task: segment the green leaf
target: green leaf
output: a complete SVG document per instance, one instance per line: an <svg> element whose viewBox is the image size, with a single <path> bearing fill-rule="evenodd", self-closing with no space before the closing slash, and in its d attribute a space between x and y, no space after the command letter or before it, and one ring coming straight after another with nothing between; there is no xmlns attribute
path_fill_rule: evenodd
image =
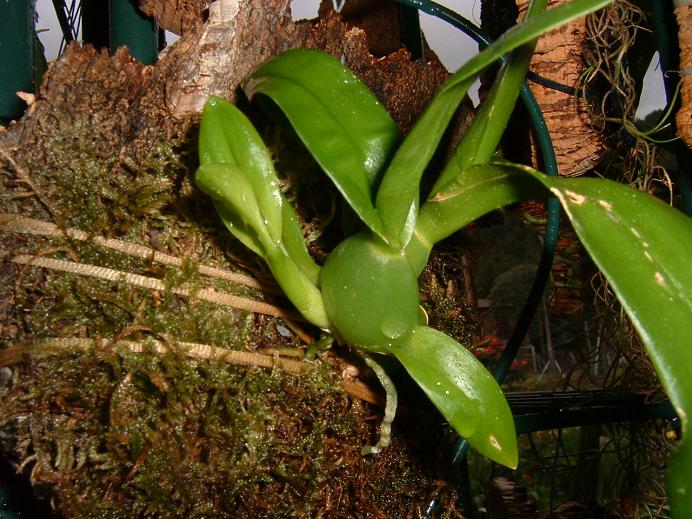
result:
<svg viewBox="0 0 692 519"><path fill-rule="evenodd" d="M454 112L478 74L504 54L535 39L546 31L607 5L613 0L579 0L558 6L528 19L523 23L515 26L506 32L493 44L470 60L453 76L445 83L406 138L387 169L376 198L376 208L381 217L387 239L395 246L405 246L410 238L413 228L410 215L412 206L419 196L419 183L424 170L433 154Z"/></svg>
<svg viewBox="0 0 692 519"><path fill-rule="evenodd" d="M515 165L489 163L473 166L459 174L444 186L437 194L426 201L422 206L413 236L406 248L406 256L415 271L419 274L427 262L428 256L433 245L485 214L500 207L545 194L547 190L543 185Z"/></svg>
<svg viewBox="0 0 692 519"><path fill-rule="evenodd" d="M443 333L426 326L417 326L407 344L392 348L392 352L456 431L468 440L473 447L492 460L513 468L518 465L518 451L513 418L506 400L495 380L483 365L463 346Z"/></svg>
<svg viewBox="0 0 692 519"><path fill-rule="evenodd" d="M264 247L260 241L254 229L227 205L223 202L217 201L213 201L213 205L224 225L228 230L248 248L260 256L264 258L265 251Z"/></svg>
<svg viewBox="0 0 692 519"><path fill-rule="evenodd" d="M298 267L283 245L280 245L267 252L265 258L278 284L299 312L311 323L318 327L326 329L331 327L331 323L328 319L320 291L315 284Z"/></svg>
<svg viewBox="0 0 692 519"><path fill-rule="evenodd" d="M692 348L678 347L689 342L689 325L692 321L692 269L688 266L692 254L692 219L654 198L621 184L600 179L548 177L528 167L507 163L491 163L472 167L459 175L423 206L416 230L427 242L435 243L490 210L536 196L548 190L558 197L581 240L612 286L646 344L665 389L679 413L692 408L692 385L687 383L684 374L692 363Z"/></svg>
<svg viewBox="0 0 692 519"><path fill-rule="evenodd" d="M415 208L418 201L420 179L432 156L448 124L476 76L451 87L444 86L425 110L403 142L386 171L377 194L376 207L383 224L386 240L395 247L401 247L408 242L415 226Z"/></svg>
<svg viewBox="0 0 692 519"><path fill-rule="evenodd" d="M421 236L412 255L418 258L423 257L424 244L438 240L487 211L537 195L548 190L558 197L577 234L596 264L605 275L642 339L662 385L682 422L683 440L670 464L668 476L669 498L677 510L684 510L692 490L692 461L690 457L689 416L692 411L692 386L689 382L689 368L692 364L692 349L690 345L690 324L692 320L692 268L688 265L692 254L692 219L658 200L624 185L600 179L570 179L545 176L528 167L500 163L475 166L458 176L423 206L416 231Z"/></svg>
<svg viewBox="0 0 692 519"><path fill-rule="evenodd" d="M308 252L303 234L296 214L292 206L286 201L284 201L282 214L283 220L282 233L282 237L281 241L292 261L297 265L300 270L314 285L319 287L320 266L316 264Z"/></svg>
<svg viewBox="0 0 692 519"><path fill-rule="evenodd" d="M211 197L217 210L223 213L224 221L229 230L254 251L264 256L267 249L273 246L272 238L263 222L263 217L251 186L242 170L231 164L211 164L200 165L195 176L195 181L197 185L203 192ZM250 242L245 243L246 235Z"/></svg>
<svg viewBox="0 0 692 519"><path fill-rule="evenodd" d="M542 182L559 198L575 230L596 264L604 274L641 337L662 384L681 421L684 442L675 453L668 472L669 498L681 514L688 509L692 492L692 464L690 442L689 416L692 411L692 385L689 380L689 371L692 364L692 269L689 262L692 257L692 219L658 200L621 184L595 179L562 179L551 177L541 177Z"/></svg>
<svg viewBox="0 0 692 519"><path fill-rule="evenodd" d="M196 181L200 188L215 200L215 206L227 228L249 248L263 257L281 240L288 254L299 270L316 285L319 278L319 267L308 254L295 212L280 191L280 182L276 174L271 157L261 138L245 115L233 105L220 98L211 96L205 105L200 131L199 143L200 167L196 176Z"/></svg>
<svg viewBox="0 0 692 519"><path fill-rule="evenodd" d="M470 127L464 134L454 154L441 173L431 191L434 195L457 174L473 165L489 161L495 152L512 113L518 97L535 48L535 40L514 50L501 68L489 94L481 106ZM547 0L535 0L530 3L526 16L527 19L544 10Z"/></svg>
<svg viewBox="0 0 692 519"><path fill-rule="evenodd" d="M444 88L435 97L418 120L398 150L387 170L377 194L376 207L384 226L385 239L396 248L406 244L414 228L416 217L415 211L418 201L420 179L456 109L475 79L475 77L455 85L455 88Z"/></svg>
<svg viewBox="0 0 692 519"><path fill-rule="evenodd" d="M264 223L274 241L281 238L283 197L279 189L279 181L276 175L270 155L260 136L245 115L233 105L218 97L211 96L205 104L200 128L199 145L200 164L227 164L233 166L242 172L254 195L262 217L254 224L259 227Z"/></svg>
<svg viewBox="0 0 692 519"><path fill-rule="evenodd" d="M244 92L251 98L259 93L269 96L286 115L302 141L351 206L370 229L381 234L381 224L374 206L374 188L383 169L400 139L399 129L384 108L362 82L335 58L323 52L303 49L297 49L283 53L260 67L244 84Z"/></svg>
<svg viewBox="0 0 692 519"><path fill-rule="evenodd" d="M200 165L195 178L197 185L212 198L215 207L225 225L242 243L265 259L282 289L307 320L320 327L330 326L318 287L320 268L308 254L296 214L279 189L279 183L269 153L253 126L237 108L219 98L211 98L205 106L200 133Z"/></svg>

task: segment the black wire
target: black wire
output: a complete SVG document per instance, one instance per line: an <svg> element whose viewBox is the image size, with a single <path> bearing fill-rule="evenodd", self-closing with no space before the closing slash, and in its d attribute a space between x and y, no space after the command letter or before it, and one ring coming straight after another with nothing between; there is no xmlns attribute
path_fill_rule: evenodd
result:
<svg viewBox="0 0 692 519"><path fill-rule="evenodd" d="M66 11L66 7L63 0L53 0L54 9L59 23L64 41L68 43L75 39L70 22L71 13Z"/></svg>
<svg viewBox="0 0 692 519"><path fill-rule="evenodd" d="M572 96L581 95L583 89L578 89L544 77L531 71L527 71L527 80L553 90L559 91Z"/></svg>

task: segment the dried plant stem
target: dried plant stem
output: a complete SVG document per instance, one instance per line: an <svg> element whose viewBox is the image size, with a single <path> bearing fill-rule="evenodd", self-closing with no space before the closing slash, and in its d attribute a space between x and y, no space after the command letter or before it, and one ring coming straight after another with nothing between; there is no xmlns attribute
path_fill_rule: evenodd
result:
<svg viewBox="0 0 692 519"><path fill-rule="evenodd" d="M220 360L233 365L258 367L272 369L279 369L292 374L303 374L315 368L313 363L282 358L278 354L270 355L250 352L231 350L210 345L197 343L172 341L167 342L155 340L138 341L118 340L79 338L45 338L26 344L18 344L0 351L0 366L9 366L19 363L26 353L49 353L53 351L78 350L87 350L92 348L122 346L135 353L150 351L160 354L176 351L195 359ZM384 407L384 398L363 382L346 379L341 379L341 385L345 391L355 397L377 406Z"/></svg>
<svg viewBox="0 0 692 519"><path fill-rule="evenodd" d="M136 257L171 266L182 267L185 260L144 246L120 240L90 235L86 232L78 229L63 229L52 223L8 213L0 213L0 229L12 232L52 237L67 237L81 241L90 242L102 247ZM187 288L173 291L178 294L219 303L248 311L284 318L290 329L307 345L313 342L313 338L292 321L304 321L303 317L268 304L206 289L192 290ZM110 280L123 279L127 282L156 290L163 290L163 284L156 279L115 271L119 274L115 277L100 267L91 266L79 267L51 261L47 264L41 265L36 260L32 260L31 264ZM279 289L268 288L252 277L205 265L197 265L198 272L211 278L222 279L267 292L281 293ZM21 263L15 258L15 263Z"/></svg>
<svg viewBox="0 0 692 519"><path fill-rule="evenodd" d="M31 192L27 193L30 196L35 196L53 217L55 213L52 205L43 195L31 178L28 172L21 167L12 157L8 151L0 147L0 154L4 159L15 171L19 182L27 185Z"/></svg>
<svg viewBox="0 0 692 519"><path fill-rule="evenodd" d="M92 277L109 281L118 281L152 290L167 292L168 288L160 279L125 272L103 267L53 258L25 255L19 255L11 259L14 263L33 266ZM302 316L270 304L236 296L212 289L181 286L170 288L171 292L177 295L208 301L255 313L279 317L289 320L303 321Z"/></svg>
<svg viewBox="0 0 692 519"><path fill-rule="evenodd" d="M35 219L22 217L14 214L0 213L0 228L4 230L26 234L54 237L60 237L64 236L81 241L90 242L102 247L136 257L167 265L182 267L184 260L174 256L159 252L151 248L116 239L110 239L99 236L90 236L87 232L76 229L67 229L63 230L51 223ZM231 281L248 287L268 291L266 287L252 277L205 265L198 265L198 272L209 277Z"/></svg>

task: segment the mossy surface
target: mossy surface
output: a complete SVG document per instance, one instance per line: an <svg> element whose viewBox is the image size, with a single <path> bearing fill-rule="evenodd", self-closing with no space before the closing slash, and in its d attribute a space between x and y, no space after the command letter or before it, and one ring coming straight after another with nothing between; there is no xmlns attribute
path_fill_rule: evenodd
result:
<svg viewBox="0 0 692 519"><path fill-rule="evenodd" d="M440 499L444 518L454 513L455 490L447 484L436 412L422 411L396 421L392 445L376 456L362 457L361 448L376 441L381 411L343 392L336 367L323 361L302 375L191 358L178 351L176 343L191 342L240 351L305 347L277 318L255 314L197 298L194 291L204 288L288 307L282 297L200 274L199 265L242 271L270 286L270 276L260 261L231 238L217 220L208 201L192 186L196 145L194 131L151 142L149 155L134 162L125 150L109 150L90 137L89 123L74 119L36 137L37 150L10 149L0 135L0 144L7 155L0 163L0 211L57 225L58 230L75 229L86 232L88 239L20 233L6 227L0 230L0 299L3 383L0 387L0 432L2 456L31 480L35 493L49 500L57 516L83 518L172 517L268 518L295 517L421 517L433 496ZM337 209L332 195L310 201L309 185L297 186L298 172L288 170L286 189L298 208L310 249L319 262L332 238L322 235ZM11 261L21 254L110 269L120 273L110 280ZM172 266L102 247L92 237L114 238L183 259L182 266ZM269 133L278 164L314 168L309 158L295 159L297 150L281 144L281 132ZM169 353L133 353L123 341L168 345ZM128 274L157 279L163 288L150 290L127 281ZM78 346L67 342L45 345L45 339L91 340ZM191 290L191 297L175 292L182 286Z"/></svg>
<svg viewBox="0 0 692 519"><path fill-rule="evenodd" d="M420 279L421 289L425 296L423 304L430 326L445 333L468 348L477 342L480 329L477 316L467 303L467 292L473 288L465 286L464 270L460 259L463 251L446 249L443 242L443 246L434 251Z"/></svg>
<svg viewBox="0 0 692 519"><path fill-rule="evenodd" d="M117 348L37 357L17 367L18 380L11 388L0 417L3 428L26 440L17 449L32 479L43 484L65 517L318 517L366 517L370 516L405 517L440 491L432 476L434 454L425 465L411 457L411 445L399 439L377 457L360 456L361 445L371 440L372 428L365 419L369 411L359 402L344 394L330 369L324 368L300 377L257 369L234 368L222 363L184 359L174 352L164 355L149 353L134 354ZM423 444L421 454L432 455Z"/></svg>

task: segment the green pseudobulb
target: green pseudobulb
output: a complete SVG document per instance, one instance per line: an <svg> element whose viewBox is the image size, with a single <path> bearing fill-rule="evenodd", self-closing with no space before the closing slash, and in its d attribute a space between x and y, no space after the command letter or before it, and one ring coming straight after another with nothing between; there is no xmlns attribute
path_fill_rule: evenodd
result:
<svg viewBox="0 0 692 519"><path fill-rule="evenodd" d="M417 278L403 254L388 246L377 238L367 234L356 234L343 242L329 255L321 273L321 288L326 311L333 326L333 331L342 341L371 351L387 352L407 338L417 324L418 318L419 294Z"/></svg>

